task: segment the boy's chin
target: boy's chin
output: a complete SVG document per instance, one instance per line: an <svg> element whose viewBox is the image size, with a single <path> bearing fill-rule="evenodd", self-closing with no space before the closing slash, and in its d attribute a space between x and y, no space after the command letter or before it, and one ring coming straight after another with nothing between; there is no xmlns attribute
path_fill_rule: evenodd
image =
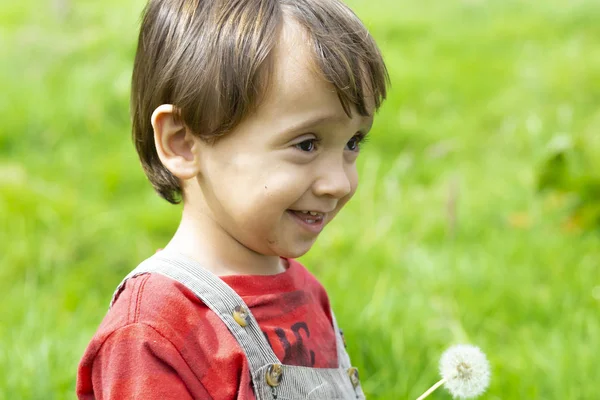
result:
<svg viewBox="0 0 600 400"><path fill-rule="evenodd" d="M283 248L278 252L280 257L287 258L295 259L300 257L306 254L313 246L314 242L302 246L298 245L296 246Z"/></svg>

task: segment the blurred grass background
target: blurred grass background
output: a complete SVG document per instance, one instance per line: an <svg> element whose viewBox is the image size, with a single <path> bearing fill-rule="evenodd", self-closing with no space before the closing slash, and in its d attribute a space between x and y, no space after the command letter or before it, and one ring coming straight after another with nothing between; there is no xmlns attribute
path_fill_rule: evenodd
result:
<svg viewBox="0 0 600 400"><path fill-rule="evenodd" d="M469 342L480 346L489 356L493 370L492 385L485 399L598 399L600 339L600 132L600 3L594 0L499 1L473 0L368 1L352 0L348 2L371 29L386 56L393 84L392 94L377 118L372 138L360 156L361 186L356 196L303 261L326 285L346 336L354 363L361 369L364 389L371 399L415 398L437 380L437 362L442 351L452 343ZM139 18L144 0L122 1L63 0L0 2L0 172L0 399L73 399L77 362L107 309L112 290L132 267L166 243L178 224L179 210L158 198L147 183L129 138L128 93ZM439 390L432 399L449 399L450 395Z"/></svg>

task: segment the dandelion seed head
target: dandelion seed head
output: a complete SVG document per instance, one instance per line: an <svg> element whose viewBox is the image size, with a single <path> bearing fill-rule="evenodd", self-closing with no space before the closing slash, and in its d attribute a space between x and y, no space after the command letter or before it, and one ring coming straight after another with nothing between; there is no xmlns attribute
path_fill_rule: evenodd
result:
<svg viewBox="0 0 600 400"><path fill-rule="evenodd" d="M471 345L456 345L451 347L442 354L440 361L440 374L446 381L444 385L454 398L465 399L476 397L484 393L489 385L490 379L490 368L489 363L485 355L478 347Z"/></svg>

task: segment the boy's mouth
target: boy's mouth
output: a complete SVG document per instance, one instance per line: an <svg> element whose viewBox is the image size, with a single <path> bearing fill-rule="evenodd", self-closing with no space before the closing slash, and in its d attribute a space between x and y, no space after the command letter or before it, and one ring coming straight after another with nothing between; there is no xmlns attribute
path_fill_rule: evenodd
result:
<svg viewBox="0 0 600 400"><path fill-rule="evenodd" d="M325 222L326 213L319 212L315 211L299 210L288 210L288 213L290 213L296 221L300 223L303 227L314 233L318 233L324 228Z"/></svg>

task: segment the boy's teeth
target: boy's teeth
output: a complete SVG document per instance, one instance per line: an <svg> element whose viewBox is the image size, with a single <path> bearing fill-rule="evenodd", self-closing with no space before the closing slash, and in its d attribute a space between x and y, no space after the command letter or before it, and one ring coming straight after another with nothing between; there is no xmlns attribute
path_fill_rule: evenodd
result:
<svg viewBox="0 0 600 400"><path fill-rule="evenodd" d="M305 214L309 214L313 216L316 216L320 214L318 212L308 211L301 211L301 213Z"/></svg>

